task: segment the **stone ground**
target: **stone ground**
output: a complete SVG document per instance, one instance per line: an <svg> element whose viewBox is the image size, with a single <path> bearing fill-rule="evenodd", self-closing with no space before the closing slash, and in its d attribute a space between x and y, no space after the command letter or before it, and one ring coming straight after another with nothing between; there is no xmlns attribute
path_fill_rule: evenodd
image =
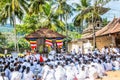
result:
<svg viewBox="0 0 120 80"><path fill-rule="evenodd" d="M104 76L103 79L96 79L99 80L120 80L120 71L109 71L108 73L107 71L107 76Z"/></svg>

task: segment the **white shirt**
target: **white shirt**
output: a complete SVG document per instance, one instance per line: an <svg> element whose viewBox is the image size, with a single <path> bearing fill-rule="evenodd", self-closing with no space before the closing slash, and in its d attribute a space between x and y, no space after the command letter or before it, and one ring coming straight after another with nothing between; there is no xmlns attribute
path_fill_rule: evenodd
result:
<svg viewBox="0 0 120 80"><path fill-rule="evenodd" d="M24 80L34 80L33 77L34 75L32 71L31 71L28 73L24 72L23 77L24 75Z"/></svg>
<svg viewBox="0 0 120 80"><path fill-rule="evenodd" d="M4 80L8 80L7 76L6 78L5 76L4 79L3 78L2 76L0 76L0 80Z"/></svg>
<svg viewBox="0 0 120 80"><path fill-rule="evenodd" d="M54 76L55 71L52 69L50 69L47 73L46 78L43 80L55 80L55 74Z"/></svg>
<svg viewBox="0 0 120 80"><path fill-rule="evenodd" d="M13 73L12 71L11 78L10 80L21 80L22 75L23 74L17 71L14 71Z"/></svg>
<svg viewBox="0 0 120 80"><path fill-rule="evenodd" d="M118 61L114 61L113 64L115 67L114 66L115 70L116 70L120 69L120 65Z"/></svg>
<svg viewBox="0 0 120 80"><path fill-rule="evenodd" d="M55 76L56 80L65 80L65 70L62 66L58 66L56 69Z"/></svg>

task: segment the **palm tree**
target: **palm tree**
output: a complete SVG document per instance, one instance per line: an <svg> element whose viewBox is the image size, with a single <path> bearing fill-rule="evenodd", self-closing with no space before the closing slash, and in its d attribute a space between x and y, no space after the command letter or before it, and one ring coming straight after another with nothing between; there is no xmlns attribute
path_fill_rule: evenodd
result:
<svg viewBox="0 0 120 80"><path fill-rule="evenodd" d="M28 11L27 6L28 8L28 4L26 0L6 0L5 6L4 7L0 13L1 14L0 17L0 22L4 24L5 23L7 23L7 21L11 21L10 22L13 26L14 27L15 39L15 51L18 51L17 42L17 38L16 25L16 18L19 18L17 19L22 20L23 16L25 11Z"/></svg>
<svg viewBox="0 0 120 80"><path fill-rule="evenodd" d="M5 5L6 1L6 0L1 0L0 3L0 12Z"/></svg>
<svg viewBox="0 0 120 80"><path fill-rule="evenodd" d="M61 32L63 30L64 32L64 26L65 24L60 20L58 20L58 16L55 14L53 10L54 10L51 4L51 3L48 2L46 3L42 6L43 10L43 13L41 14L39 14L40 12L36 14L34 14L34 13L30 15L26 15L24 19L23 18L23 23L25 24L20 25L19 30L22 30L20 31L25 33L26 32L27 33L35 31L40 28L42 27L46 27L56 31L60 30Z"/></svg>
<svg viewBox="0 0 120 80"><path fill-rule="evenodd" d="M34 14L32 13L39 14L40 14L44 12L43 10L43 6L46 4L47 0L30 0L29 10L29 14Z"/></svg>
<svg viewBox="0 0 120 80"><path fill-rule="evenodd" d="M66 27L65 31L66 29L66 35L67 37L66 38L68 39L68 23L67 22L68 18L71 18L69 17L73 14L74 8L66 2L68 1L66 0L56 0L54 4L55 4L55 7L56 13L59 17L60 20L64 22L65 22ZM67 39L66 42L66 52L68 50L67 47Z"/></svg>
<svg viewBox="0 0 120 80"><path fill-rule="evenodd" d="M111 0L95 0L94 4L92 5L90 4L90 0L80 0L80 4L76 4L77 8L80 12L75 18L74 23L75 26L82 26L83 28L83 24L84 20L88 25L88 23L92 23L93 25L93 31L94 37L93 38L94 48L96 48L96 44L95 31L95 23L99 20L100 21L102 19L101 16L102 15L108 11L110 9L102 7L110 1Z"/></svg>
<svg viewBox="0 0 120 80"><path fill-rule="evenodd" d="M102 7L110 1L111 0L95 0L94 4L92 6L91 1L92 0L80 0L80 2L78 3L74 3L76 7L76 10L80 12L78 13L80 14L76 15L74 22L75 26L80 26L83 21L90 22L93 20L91 19L92 17L93 14L95 19L96 17L97 19L101 17L101 15L102 15L108 11L110 9Z"/></svg>

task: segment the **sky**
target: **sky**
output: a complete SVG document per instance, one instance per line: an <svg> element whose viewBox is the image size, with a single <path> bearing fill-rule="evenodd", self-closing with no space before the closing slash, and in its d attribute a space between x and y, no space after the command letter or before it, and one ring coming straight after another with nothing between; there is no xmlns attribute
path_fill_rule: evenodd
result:
<svg viewBox="0 0 120 80"><path fill-rule="evenodd" d="M109 20L107 21L112 21L114 17L119 18L120 16L120 6L119 8L120 4L120 0L111 0L111 1L104 6L104 7L112 9L110 10L106 13L103 15L102 16L103 18L107 18ZM69 0L68 3L70 4L74 2L78 3L80 1L78 0ZM76 13L71 17L72 18L68 20L69 23L72 22L73 19L75 15L79 14L77 13ZM91 1L94 2L94 0Z"/></svg>
<svg viewBox="0 0 120 80"><path fill-rule="evenodd" d="M107 7L111 9L111 10L107 12L107 13L102 16L102 17L107 18L109 18L107 19L111 21L114 17L119 18L120 16L120 0L112 0L112 1L105 5L105 7Z"/></svg>

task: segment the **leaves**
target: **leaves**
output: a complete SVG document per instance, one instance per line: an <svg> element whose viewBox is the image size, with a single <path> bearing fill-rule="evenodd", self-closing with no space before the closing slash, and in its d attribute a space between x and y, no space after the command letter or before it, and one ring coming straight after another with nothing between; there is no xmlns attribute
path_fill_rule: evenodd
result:
<svg viewBox="0 0 120 80"><path fill-rule="evenodd" d="M80 13L75 17L74 21L74 25L76 26L80 26L80 25L84 23L82 22L92 22L92 18L95 23L96 20L100 20L101 19L101 15L102 15L108 11L109 9L108 8L104 8L103 5L106 5L104 4L109 3L107 2L111 0L95 0L94 5L92 5L90 4L90 0L80 0L81 2L82 3L78 6L77 6L80 10L79 11ZM104 1L106 2L103 2Z"/></svg>

